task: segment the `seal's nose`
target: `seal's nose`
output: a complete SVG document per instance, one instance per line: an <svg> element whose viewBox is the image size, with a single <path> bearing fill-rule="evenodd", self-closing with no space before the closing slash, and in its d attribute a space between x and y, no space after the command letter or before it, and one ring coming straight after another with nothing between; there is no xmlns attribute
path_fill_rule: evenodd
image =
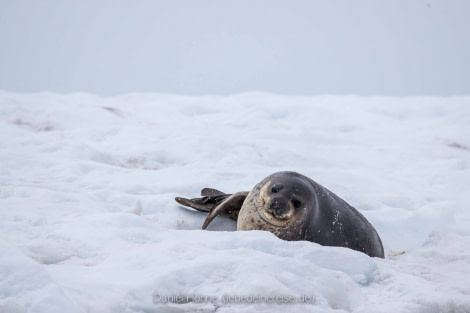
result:
<svg viewBox="0 0 470 313"><path fill-rule="evenodd" d="M269 212L278 217L282 216L287 210L288 208L287 204L283 201L278 200L280 199L274 198L274 200L273 198L269 207Z"/></svg>

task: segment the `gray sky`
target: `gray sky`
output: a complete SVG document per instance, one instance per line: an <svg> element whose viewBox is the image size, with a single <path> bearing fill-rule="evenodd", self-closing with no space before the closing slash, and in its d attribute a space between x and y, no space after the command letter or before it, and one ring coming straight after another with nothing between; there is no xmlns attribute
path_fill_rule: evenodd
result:
<svg viewBox="0 0 470 313"><path fill-rule="evenodd" d="M470 94L470 0L283 0L217 0L166 0L101 1L97 0L0 0L0 89L21 92L45 91L66 92L84 91L106 96L132 92L158 92L188 94L223 94L250 91L262 91L288 94L430 95Z"/></svg>

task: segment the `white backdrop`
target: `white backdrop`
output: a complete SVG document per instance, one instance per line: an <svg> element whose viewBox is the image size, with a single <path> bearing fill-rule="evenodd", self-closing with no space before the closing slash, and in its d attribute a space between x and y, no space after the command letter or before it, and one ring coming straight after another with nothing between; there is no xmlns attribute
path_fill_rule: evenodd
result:
<svg viewBox="0 0 470 313"><path fill-rule="evenodd" d="M363 0L355 1L345 0L331 1L309 0L280 1L276 0L201 1L157 1L147 0L131 1L49 0L39 1L17 0L0 0L0 89L19 92L42 91L70 92L84 91L106 96L136 91L147 91L185 94L232 93L247 91L262 91L289 94L434 95L470 94L470 2L465 0L403 0L385 1Z"/></svg>

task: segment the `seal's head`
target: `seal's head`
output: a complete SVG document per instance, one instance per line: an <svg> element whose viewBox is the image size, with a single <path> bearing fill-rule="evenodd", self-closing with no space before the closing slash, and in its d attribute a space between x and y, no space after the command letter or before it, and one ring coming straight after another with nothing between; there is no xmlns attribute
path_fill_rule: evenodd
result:
<svg viewBox="0 0 470 313"><path fill-rule="evenodd" d="M304 230L306 222L315 203L315 191L313 186L304 176L291 172L280 172L269 176L255 186L246 199L240 212L237 229L242 230L267 230L272 232L281 238L289 240L292 236L299 236Z"/></svg>

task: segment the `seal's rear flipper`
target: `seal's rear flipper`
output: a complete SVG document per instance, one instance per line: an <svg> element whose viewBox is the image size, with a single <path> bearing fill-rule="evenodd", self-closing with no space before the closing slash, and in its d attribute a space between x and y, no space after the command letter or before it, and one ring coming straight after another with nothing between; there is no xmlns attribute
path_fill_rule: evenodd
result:
<svg viewBox="0 0 470 313"><path fill-rule="evenodd" d="M199 198L188 199L179 197L175 197L175 201L184 206L190 207L202 212L209 213L209 215L206 219L203 228L204 230L214 218L219 215L228 217L236 221L238 218L238 214L245 199L249 192L240 192L233 194L226 194L215 189L205 188L200 192L203 197Z"/></svg>
<svg viewBox="0 0 470 313"><path fill-rule="evenodd" d="M239 212L249 192L237 192L237 193L230 195L214 208L207 217L201 229L205 229L215 217L219 215L226 216L230 217L232 219L237 220Z"/></svg>
<svg viewBox="0 0 470 313"><path fill-rule="evenodd" d="M223 193L212 195L206 195L205 189L200 193L204 196L200 198L189 199L178 197L175 198L175 201L182 205L190 207L202 212L209 213L216 207L224 200L231 195Z"/></svg>
<svg viewBox="0 0 470 313"><path fill-rule="evenodd" d="M218 190L211 188L203 188L201 191L201 196L214 196L227 195L227 194Z"/></svg>

